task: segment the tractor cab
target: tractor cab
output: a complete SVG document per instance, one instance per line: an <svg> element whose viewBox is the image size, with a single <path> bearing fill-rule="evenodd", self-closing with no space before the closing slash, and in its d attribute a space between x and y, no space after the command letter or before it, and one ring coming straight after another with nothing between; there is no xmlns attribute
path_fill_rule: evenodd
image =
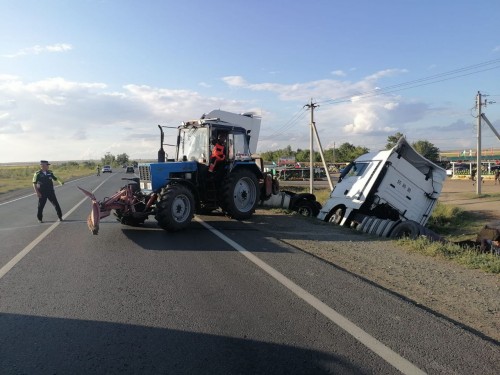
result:
<svg viewBox="0 0 500 375"><path fill-rule="evenodd" d="M246 129L240 127L232 126L216 119L212 120L201 120L185 123L179 127L178 138L175 161L195 161L201 164L209 165L211 155L216 144L223 146L224 150L226 164L236 161L247 161L251 160L251 154L249 146L249 136Z"/></svg>

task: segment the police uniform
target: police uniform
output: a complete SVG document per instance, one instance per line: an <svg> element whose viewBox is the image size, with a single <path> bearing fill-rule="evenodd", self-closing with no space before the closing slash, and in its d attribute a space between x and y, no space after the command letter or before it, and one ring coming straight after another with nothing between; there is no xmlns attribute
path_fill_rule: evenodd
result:
<svg viewBox="0 0 500 375"><path fill-rule="evenodd" d="M61 222L62 220L62 212L54 191L53 181L59 181L62 185L62 181L55 176L51 170L40 170L34 173L33 180L34 187L36 192L41 193L38 202L38 206L37 217L40 223L42 222L43 216L43 210L46 203L47 199L51 202L55 209L58 217ZM40 162L41 166L42 164L51 165L45 160L41 160Z"/></svg>

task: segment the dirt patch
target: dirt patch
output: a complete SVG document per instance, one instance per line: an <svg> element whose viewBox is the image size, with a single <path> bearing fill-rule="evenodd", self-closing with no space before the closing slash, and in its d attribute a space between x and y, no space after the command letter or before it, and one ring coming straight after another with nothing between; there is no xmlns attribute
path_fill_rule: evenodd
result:
<svg viewBox="0 0 500 375"><path fill-rule="evenodd" d="M490 222L500 222L500 200L496 197L488 197L489 194L500 194L500 184L496 184L491 180L486 180L481 186L481 194L486 195L478 199L477 190L477 186L472 184L471 180L450 180L445 182L439 201L457 206L464 210L477 213L484 217L485 223Z"/></svg>
<svg viewBox="0 0 500 375"><path fill-rule="evenodd" d="M447 260L425 256L407 251L398 246L394 242L346 228L341 228L313 219L296 216L285 216L262 209L252 220L262 230L268 230L281 240L398 294L409 300L446 318L488 339L500 342L500 274L488 274L479 270L471 270ZM470 181L461 181L447 180L440 200L458 206L467 211L473 211L484 215L486 222L500 220L500 200L485 198L478 199L473 197L475 188ZM500 192L500 185L495 185L491 182L482 186L482 193Z"/></svg>

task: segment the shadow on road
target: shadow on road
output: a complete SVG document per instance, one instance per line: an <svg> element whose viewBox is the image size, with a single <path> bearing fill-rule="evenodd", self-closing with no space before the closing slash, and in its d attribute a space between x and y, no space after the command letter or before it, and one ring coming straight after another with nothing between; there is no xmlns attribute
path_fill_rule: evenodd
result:
<svg viewBox="0 0 500 375"><path fill-rule="evenodd" d="M296 374L367 373L345 358L314 350L252 340L162 328L156 328L127 324L44 317L1 313L0 318L0 329L2 333L0 344L0 373L7 375L12 374L189 374Z"/></svg>

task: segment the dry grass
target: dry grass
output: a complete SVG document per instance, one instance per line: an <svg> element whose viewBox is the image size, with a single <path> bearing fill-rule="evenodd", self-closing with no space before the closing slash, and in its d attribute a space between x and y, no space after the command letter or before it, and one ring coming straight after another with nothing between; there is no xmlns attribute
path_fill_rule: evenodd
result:
<svg viewBox="0 0 500 375"><path fill-rule="evenodd" d="M27 165L25 166L4 166L0 167L0 194L20 189L30 188L33 186L32 179L35 172L39 170L39 165ZM83 163L69 162L51 165L50 168L54 173L58 177L65 181L75 178L90 175L95 173L96 164L89 162Z"/></svg>

